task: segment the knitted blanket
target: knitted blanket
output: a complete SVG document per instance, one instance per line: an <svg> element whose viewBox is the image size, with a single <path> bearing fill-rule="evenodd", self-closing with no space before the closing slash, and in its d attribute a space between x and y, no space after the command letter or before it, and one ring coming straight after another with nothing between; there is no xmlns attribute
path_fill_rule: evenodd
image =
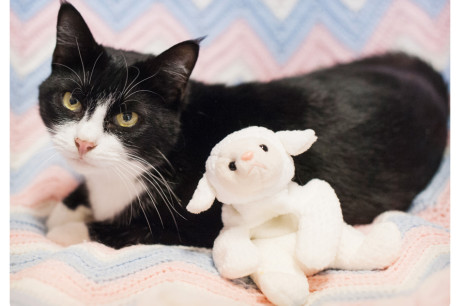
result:
<svg viewBox="0 0 460 306"><path fill-rule="evenodd" d="M56 19L59 2L54 0L11 0L11 97L10 106L11 126L10 293L12 305L264 305L270 303L248 278L231 281L221 278L213 264L210 250L177 246L139 245L115 250L93 241L64 248L46 239L45 219L53 204L63 198L77 186L79 178L54 150L39 116L37 107L38 85L50 72L51 55L54 48ZM140 1L76 0L71 2L82 13L98 42L122 48L157 53L182 40L209 35L203 42L199 60L191 77L208 83L223 82L231 84L251 80L265 80L307 72L322 67L389 50L402 50L419 56L431 63L449 82L449 0L405 0L357 1L347 0L313 1L287 0L216 1L208 0ZM450 237L450 155L447 149L439 170L427 188L416 197L407 212L389 212L381 216L396 223L403 234L403 252L397 262L384 271L351 271L327 270L309 278L311 293L309 305L449 305Z"/></svg>

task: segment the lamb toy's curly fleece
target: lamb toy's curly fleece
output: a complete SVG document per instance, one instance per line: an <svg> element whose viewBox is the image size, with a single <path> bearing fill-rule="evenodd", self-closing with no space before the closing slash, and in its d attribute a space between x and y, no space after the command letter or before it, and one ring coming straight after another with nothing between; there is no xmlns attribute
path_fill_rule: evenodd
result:
<svg viewBox="0 0 460 306"><path fill-rule="evenodd" d="M223 203L222 218L224 226L214 243L213 258L217 268L222 276L232 279L250 275L269 300L278 305L300 305L307 302L309 291L307 276L328 268L345 269L380 269L388 267L397 259L401 248L401 237L397 226L390 222L375 223L370 232L366 235L344 222L339 200L331 186L325 181L314 179L303 186L291 181L294 175L294 163L292 157L308 150L317 138L313 130L274 132L262 127L249 127L229 135L214 147L206 163L206 171L186 209L196 214L208 209L216 199Z"/></svg>

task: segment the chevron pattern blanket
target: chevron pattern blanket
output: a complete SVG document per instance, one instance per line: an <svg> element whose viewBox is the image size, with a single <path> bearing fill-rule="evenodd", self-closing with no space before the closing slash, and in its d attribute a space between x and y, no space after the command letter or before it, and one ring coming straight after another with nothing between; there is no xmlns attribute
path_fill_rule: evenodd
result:
<svg viewBox="0 0 460 306"><path fill-rule="evenodd" d="M10 130L11 136L10 221L10 297L12 305L262 305L270 304L249 279L229 281L220 277L213 264L210 250L176 246L140 245L116 250L91 242L64 248L46 239L44 222L51 206L75 188L79 179L53 149L39 116L37 107L38 85L50 72L51 55L55 44L55 29L59 0L11 0ZM157 53L180 41L206 35L193 78L212 83L218 82L235 83L251 80L266 80L310 71L317 68L388 50L401 50L420 56L432 64L449 81L450 2L445 0L332 0L328 1L274 0L164 0L99 0L71 0L87 21L97 41L122 48ZM408 212L390 212L382 216L396 222L405 237L402 257L385 271L350 271L328 270L309 278L312 292L309 305L449 305L450 237L450 156L448 148L440 169L428 187L415 198Z"/></svg>

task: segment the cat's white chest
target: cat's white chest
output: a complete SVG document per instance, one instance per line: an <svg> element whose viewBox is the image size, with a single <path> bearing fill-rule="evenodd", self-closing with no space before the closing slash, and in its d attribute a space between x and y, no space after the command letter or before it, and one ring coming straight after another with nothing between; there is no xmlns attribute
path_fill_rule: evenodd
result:
<svg viewBox="0 0 460 306"><path fill-rule="evenodd" d="M106 173L102 173L95 175L90 175L86 177L88 192L89 190L89 198L95 220L100 221L111 219L125 209L144 190L143 185L133 176L122 176L120 173L109 171Z"/></svg>

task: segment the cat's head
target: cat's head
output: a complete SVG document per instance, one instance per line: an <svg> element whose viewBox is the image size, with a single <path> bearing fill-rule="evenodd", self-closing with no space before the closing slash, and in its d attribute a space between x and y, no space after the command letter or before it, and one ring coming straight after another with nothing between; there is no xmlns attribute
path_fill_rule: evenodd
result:
<svg viewBox="0 0 460 306"><path fill-rule="evenodd" d="M199 40L192 40L179 43L157 56L140 54L103 47L95 41L84 19L72 5L64 2L59 11L57 25L57 40L52 59L52 73L41 85L39 91L40 114L57 148L78 171L84 173L98 170L141 158L156 166L164 161L164 154L171 150L177 140L180 129L180 112L187 88L188 81L197 59L199 50Z"/></svg>

